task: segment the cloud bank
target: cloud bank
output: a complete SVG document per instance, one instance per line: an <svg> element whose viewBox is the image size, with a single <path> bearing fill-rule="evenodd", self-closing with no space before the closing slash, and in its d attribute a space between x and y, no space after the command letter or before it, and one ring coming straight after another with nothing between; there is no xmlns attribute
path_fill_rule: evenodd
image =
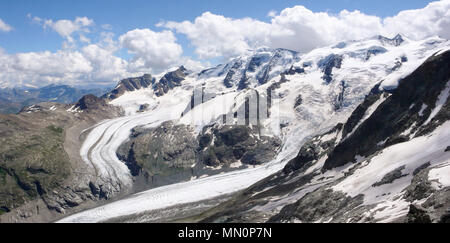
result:
<svg viewBox="0 0 450 243"><path fill-rule="evenodd" d="M436 35L450 40L450 0L443 0L431 3L422 9L401 11L397 15L386 18L365 14L359 11L351 11L344 10L336 14L324 12L314 12L302 6L287 8L278 13L274 11L268 12L268 22L249 18L235 19L207 12L191 21L176 22L172 21L163 21L156 26L163 29L158 32L149 28L135 29L121 34L116 37L111 26L101 25L100 31L95 26L94 20L87 17L77 17L72 20L65 19L51 20L28 16L34 23L56 32L64 40L62 49L55 52L48 51L8 54L0 48L0 86L19 86L28 85L41 86L53 83L80 84L112 84L125 77L140 75L144 73L158 73L175 66L183 65L196 70L203 69L210 58L220 58L227 59L244 54L249 50L264 46L275 48L283 48L306 52L318 47L329 45L342 41L368 38L379 34L391 37L400 33L412 39L421 39ZM183 46L178 42L176 34L186 36L198 56L199 61L183 55ZM0 19L0 31L9 32L13 28ZM91 38L94 34L99 39L98 43L92 43ZM129 58L118 54L128 52Z"/></svg>
<svg viewBox="0 0 450 243"><path fill-rule="evenodd" d="M438 35L449 40L450 33L450 0L445 0L438 2L434 2L422 9L403 11L392 17L384 18L365 14L358 11L351 12L344 10L337 14L332 14L324 12L314 12L302 6L297 6L285 9L278 14L272 11L267 15L272 18L269 23L249 18L233 19L207 12L198 17L193 21L175 22L171 21L158 23L158 26L167 28L187 36L193 45L200 58L231 57L244 53L249 49L253 49L263 45L274 48L284 48L306 52L318 47L335 43L340 41L362 39L374 36L379 34L389 36L393 36L399 33L403 34L412 39L422 39L426 37Z"/></svg>

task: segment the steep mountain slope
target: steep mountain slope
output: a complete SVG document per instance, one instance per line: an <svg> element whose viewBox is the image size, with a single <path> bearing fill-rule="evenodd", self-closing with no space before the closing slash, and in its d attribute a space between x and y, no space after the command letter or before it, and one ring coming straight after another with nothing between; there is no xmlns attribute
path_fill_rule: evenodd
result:
<svg viewBox="0 0 450 243"><path fill-rule="evenodd" d="M57 103L41 103L24 108L16 115L0 115L0 141L2 145L0 151L0 222L45 222L52 221L72 208L79 206L88 200L96 201L100 199L91 189L89 185L96 180L95 171L82 161L79 152L86 129L105 119L119 116L120 112L117 108L108 105L92 95L87 95L71 106Z"/></svg>
<svg viewBox="0 0 450 243"><path fill-rule="evenodd" d="M450 71L448 67L450 60L450 50L441 54L432 56L414 72L402 80L396 90L385 92L376 86L361 105L356 109L344 125L341 124L328 132L317 136L302 147L297 157L290 161L283 170L268 178L259 182L224 204L204 214L206 221L221 222L252 222L256 221L283 222L436 222L447 220L450 207L450 185L448 181L450 165L449 141L450 133L450 98ZM358 114L370 113L366 117Z"/></svg>

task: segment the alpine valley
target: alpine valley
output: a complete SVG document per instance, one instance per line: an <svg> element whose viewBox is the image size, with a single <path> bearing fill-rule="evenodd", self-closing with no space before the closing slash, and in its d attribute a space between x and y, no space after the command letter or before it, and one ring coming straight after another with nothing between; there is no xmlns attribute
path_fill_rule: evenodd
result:
<svg viewBox="0 0 450 243"><path fill-rule="evenodd" d="M450 41L436 37L415 41L399 35L392 38L382 36L340 43L303 53L282 49L261 48L217 66L196 73L181 66L156 77L150 74L122 80L110 91L98 96L89 94L70 104L50 102L27 104L16 114L0 115L0 222L409 222L450 222L450 53ZM251 114L251 99L267 104L267 108Z"/></svg>

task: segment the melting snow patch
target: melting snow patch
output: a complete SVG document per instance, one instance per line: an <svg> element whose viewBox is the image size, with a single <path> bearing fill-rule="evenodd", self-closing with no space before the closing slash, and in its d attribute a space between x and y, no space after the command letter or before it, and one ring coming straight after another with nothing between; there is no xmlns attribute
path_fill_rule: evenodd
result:
<svg viewBox="0 0 450 243"><path fill-rule="evenodd" d="M445 88L440 94L437 99L435 107L428 118L424 124L425 125L426 125L436 116L443 106L447 100L449 96L450 92L450 81L448 81Z"/></svg>
<svg viewBox="0 0 450 243"><path fill-rule="evenodd" d="M400 194L410 183L412 178L412 172L419 166L429 161L433 165L444 163L449 161L450 157L450 153L445 153L444 151L447 145L448 138L450 135L450 122L446 122L435 130L431 135L415 138L407 142L394 145L385 149L380 153L369 160L367 165L359 168L351 175L333 187L333 190L343 192L352 197L362 194L364 195L364 201L365 205L370 205L381 201L390 200L395 196ZM375 187L372 185L381 180L387 174L402 166L406 167L401 171L405 176L395 180L391 183Z"/></svg>
<svg viewBox="0 0 450 243"><path fill-rule="evenodd" d="M437 167L430 170L428 176L429 180L434 180L440 183L442 185L440 186L446 187L450 186L450 161L448 161L448 162L442 165Z"/></svg>
<svg viewBox="0 0 450 243"><path fill-rule="evenodd" d="M77 108L74 104L72 107L65 111L72 113L81 113L82 112L79 108L78 106Z"/></svg>
<svg viewBox="0 0 450 243"><path fill-rule="evenodd" d="M419 116L421 116L422 118L423 114L423 113L428 106L424 103L423 103L420 111L419 112Z"/></svg>

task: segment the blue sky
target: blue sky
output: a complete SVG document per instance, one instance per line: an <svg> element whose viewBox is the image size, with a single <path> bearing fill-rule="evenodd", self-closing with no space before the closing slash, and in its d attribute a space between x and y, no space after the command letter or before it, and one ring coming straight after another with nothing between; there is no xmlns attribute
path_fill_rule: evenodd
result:
<svg viewBox="0 0 450 243"><path fill-rule="evenodd" d="M285 48L303 52L340 41L366 38L379 34L390 36L401 33L412 39L421 39L436 35L448 39L450 35L450 10L450 0L433 1L419 0L400 1L388 0L231 0L224 1L212 0L75 0L1 0L0 5L0 87L31 85L42 86L50 83L87 84L111 84L121 78L144 73L158 73L181 64L199 70L245 53L249 50L264 46L272 48Z"/></svg>
<svg viewBox="0 0 450 243"><path fill-rule="evenodd" d="M267 13L274 10L279 12L285 8L297 5L302 5L315 12L323 11L333 13L337 13L344 9L351 10L359 10L367 14L383 17L392 16L402 10L409 9L422 8L432 1L420 0L397 1L389 0L298 0L229 0L225 1L197 0L186 1L182 0L78 0L2 0L0 4L0 18L14 28L12 32L0 35L0 46L10 53L48 50L53 51L61 48L61 38L57 33L50 31L45 31L30 20L26 15L30 14L49 19L73 19L78 16L86 16L94 20L98 26L108 24L112 26L112 31L118 35L136 28L150 28L158 30L154 25L162 20L175 21L191 20L207 11L233 18L249 17L264 21L268 21ZM185 48L185 52L189 50L188 41L181 35L176 36ZM193 55L191 49L189 54Z"/></svg>

